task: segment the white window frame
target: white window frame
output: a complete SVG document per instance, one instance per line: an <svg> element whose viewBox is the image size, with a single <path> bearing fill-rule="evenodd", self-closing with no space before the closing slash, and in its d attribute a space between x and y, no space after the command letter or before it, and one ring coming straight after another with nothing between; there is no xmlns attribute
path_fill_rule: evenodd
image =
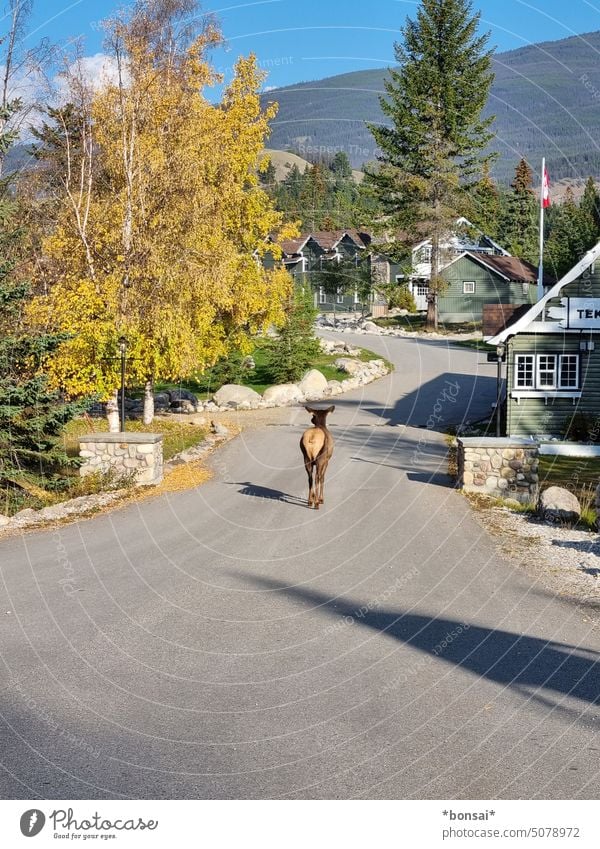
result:
<svg viewBox="0 0 600 849"><path fill-rule="evenodd" d="M319 287L319 303L321 304L325 304L326 302L326 294L323 287Z"/></svg>
<svg viewBox="0 0 600 849"><path fill-rule="evenodd" d="M537 373L536 358L535 354L515 354L514 375L513 383L515 390L533 391L536 387L537 377ZM531 360L532 370L532 385L524 384L523 385L519 383L519 361L524 359Z"/></svg>
<svg viewBox="0 0 600 849"><path fill-rule="evenodd" d="M341 287L338 287L336 292L337 304L339 305L344 303L344 296L342 290L341 292Z"/></svg>
<svg viewBox="0 0 600 849"><path fill-rule="evenodd" d="M463 281L463 294L468 295L472 295L476 294L476 281ZM472 289L468 290L467 287L472 287Z"/></svg>
<svg viewBox="0 0 600 849"><path fill-rule="evenodd" d="M558 370L558 385L559 389L570 390L578 390L580 387L580 354L574 353L569 353L559 355ZM562 381L562 372L563 362L567 357L571 358L575 358L576 368L576 374L575 385L564 385Z"/></svg>
<svg viewBox="0 0 600 849"><path fill-rule="evenodd" d="M551 354L538 354L536 358L536 366L535 383L536 389L542 392L547 391L552 391L558 389L558 356L555 354L549 353ZM542 357L554 361L554 382L550 385L543 385L542 387L540 376L541 370L541 365ZM548 371L547 367L544 371Z"/></svg>

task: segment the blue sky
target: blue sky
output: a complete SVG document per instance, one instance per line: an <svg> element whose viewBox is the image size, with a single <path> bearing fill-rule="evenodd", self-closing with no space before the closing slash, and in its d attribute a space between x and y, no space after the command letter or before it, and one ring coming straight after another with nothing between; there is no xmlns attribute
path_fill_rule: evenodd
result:
<svg viewBox="0 0 600 849"><path fill-rule="evenodd" d="M413 15L417 6L415 0L290 0L255 0L246 3L233 0L217 0L216 4L205 3L203 9L217 14L229 45L215 54L213 63L227 75L237 56L254 51L269 74L267 85L280 86L360 69L386 67L393 62L393 44L407 15ZM531 0L476 0L474 7L481 10L484 28L492 30L492 43L502 51L545 40L557 39L600 29L600 0ZM35 0L35 11L30 27L31 42L45 36L64 43L80 35L85 39L86 53L92 55L102 51L102 36L98 23L123 3L112 0Z"/></svg>

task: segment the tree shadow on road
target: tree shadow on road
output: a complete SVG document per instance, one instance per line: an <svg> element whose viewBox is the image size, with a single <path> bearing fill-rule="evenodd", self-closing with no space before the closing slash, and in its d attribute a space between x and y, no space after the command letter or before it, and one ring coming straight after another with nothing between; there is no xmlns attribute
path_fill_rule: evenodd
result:
<svg viewBox="0 0 600 849"><path fill-rule="evenodd" d="M600 705L600 653L592 650L498 629L489 628L451 619L410 612L371 609L360 601L349 601L331 597L318 591L296 586L288 586L276 580L245 574L246 580L270 590L278 589L284 594L312 605L312 615L317 611L344 622L349 616L356 625L375 630L422 652L428 663L437 660L460 667L467 672L517 691L523 696L544 706L573 714L572 710L557 699L549 700L549 693L576 699L594 705ZM399 666L399 676L404 672Z"/></svg>
<svg viewBox="0 0 600 849"><path fill-rule="evenodd" d="M361 412L368 412L389 426L404 425L411 427L426 427L432 431L446 432L448 428L464 425L468 422L474 422L491 415L492 407L496 397L497 386L495 379L485 375L453 373L448 372L422 384L415 390L394 401L388 406L382 406L381 401L371 400L367 397L360 400L337 397L333 400L337 407L351 406L360 408Z"/></svg>

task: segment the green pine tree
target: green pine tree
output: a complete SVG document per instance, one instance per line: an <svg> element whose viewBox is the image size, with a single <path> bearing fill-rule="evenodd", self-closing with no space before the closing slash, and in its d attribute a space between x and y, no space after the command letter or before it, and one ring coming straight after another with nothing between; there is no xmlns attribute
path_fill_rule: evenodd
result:
<svg viewBox="0 0 600 849"><path fill-rule="evenodd" d="M500 215L501 203L499 190L490 173L489 164L485 163L481 179L474 185L468 197L467 216L472 223L484 234L495 239L499 238L500 232Z"/></svg>
<svg viewBox="0 0 600 849"><path fill-rule="evenodd" d="M587 182L585 188L584 193L580 202L580 209L582 213L586 218L590 233L590 237L593 241L590 247L594 245L600 237L600 197L594 180L591 176Z"/></svg>
<svg viewBox="0 0 600 849"><path fill-rule="evenodd" d="M427 224L433 238L431 292L428 314L428 326L437 326L437 296L441 286L439 275L441 241L464 204L464 191L479 176L483 165L491 157L484 152L492 137L490 129L494 118L482 118L492 84L491 59L492 51L488 49L489 34L479 35L480 14L473 14L472 3L467 0L421 0L415 20L409 18L403 30L404 42L394 45L398 68L391 71L381 106L391 126L369 126L381 152L379 168L369 171L369 177L376 189L386 215L385 228L405 232L408 241L417 238L419 225Z"/></svg>
<svg viewBox="0 0 600 849"><path fill-rule="evenodd" d="M0 492L2 496L1 512L12 511L31 484L48 489L58 489L67 485L66 470L75 463L66 455L62 435L65 424L87 407L87 403L65 401L58 392L49 389L43 363L64 340L63 336L28 332L24 316L30 285L19 280L15 270L19 247L23 234L14 221L15 205L4 198L0 203Z"/></svg>
<svg viewBox="0 0 600 849"><path fill-rule="evenodd" d="M512 254L535 264L539 262L539 201L533 189L533 173L525 159L521 159L515 171L515 177L511 185L512 191L508 197L506 209L506 218L504 224L504 243L506 247Z"/></svg>
<svg viewBox="0 0 600 849"><path fill-rule="evenodd" d="M277 338L272 340L266 352L266 369L273 383L281 383L294 382L300 379L319 354L320 346L314 334L314 322L318 311L314 308L312 294L309 289L296 288L287 306L287 319Z"/></svg>
<svg viewBox="0 0 600 849"><path fill-rule="evenodd" d="M545 245L545 265L559 279L569 271L598 240L598 234L592 217L593 211L587 205L591 200L591 192L584 203L583 198L579 206L576 202L572 189L568 187L564 201L561 205L555 207L553 213L549 218L549 235Z"/></svg>

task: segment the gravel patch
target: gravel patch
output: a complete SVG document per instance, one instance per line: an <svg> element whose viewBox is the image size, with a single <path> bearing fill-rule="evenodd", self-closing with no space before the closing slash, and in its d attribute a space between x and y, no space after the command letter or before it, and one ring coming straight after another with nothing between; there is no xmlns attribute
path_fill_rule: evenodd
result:
<svg viewBox="0 0 600 849"><path fill-rule="evenodd" d="M594 532L546 524L535 516L513 512L508 508L494 506L489 508L478 503L476 513L479 520L497 541L501 551L556 594L595 608L600 614L600 536Z"/></svg>

